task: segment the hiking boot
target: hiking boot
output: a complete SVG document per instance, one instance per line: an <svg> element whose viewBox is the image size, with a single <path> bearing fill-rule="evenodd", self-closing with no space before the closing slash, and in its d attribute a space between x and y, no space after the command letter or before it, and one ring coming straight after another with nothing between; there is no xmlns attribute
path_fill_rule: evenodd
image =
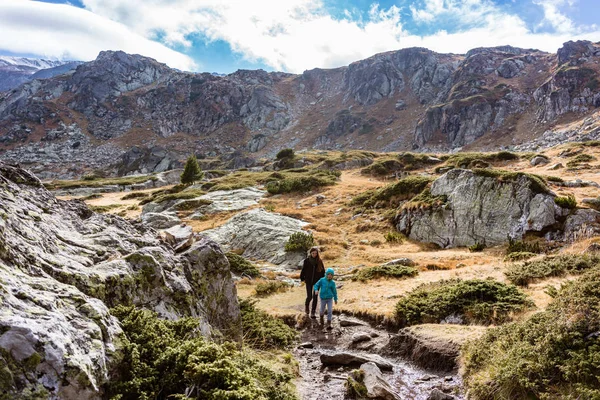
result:
<svg viewBox="0 0 600 400"><path fill-rule="evenodd" d="M322 315L320 315L320 324L323 325L324 323L324 316Z"/></svg>
<svg viewBox="0 0 600 400"><path fill-rule="evenodd" d="M332 324L330 320L328 320L327 323L327 330L331 330L333 329Z"/></svg>
<svg viewBox="0 0 600 400"><path fill-rule="evenodd" d="M309 313L309 307L307 304L305 307L305 312L307 316Z"/></svg>

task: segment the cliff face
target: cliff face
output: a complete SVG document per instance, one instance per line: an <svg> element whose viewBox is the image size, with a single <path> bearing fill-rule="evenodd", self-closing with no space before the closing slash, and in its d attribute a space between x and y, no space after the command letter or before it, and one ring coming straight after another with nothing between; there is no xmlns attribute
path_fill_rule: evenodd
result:
<svg viewBox="0 0 600 400"><path fill-rule="evenodd" d="M138 306L153 310L164 318L197 317L201 322L200 330L209 337L216 330L235 340L241 334L240 313L227 259L217 244L207 239L191 239L188 248L175 250L156 237L156 232L132 225L121 218L92 213L83 202L60 202L43 187L38 179L27 171L0 162L0 360L0 387L16 398L23 393L33 392L44 398L57 399L98 399L102 397L101 387L106 381L122 346L122 331L118 322L109 312L109 308L120 304Z"/></svg>
<svg viewBox="0 0 600 400"><path fill-rule="evenodd" d="M157 166L179 161L192 151L208 156L244 151L256 157L273 154L283 147L308 148L362 148L372 150L447 150L465 146L485 147L488 142L496 146L516 144L542 133L551 125L572 114L585 114L600 104L600 89L597 78L599 46L590 42L568 42L554 55L530 49L503 47L474 49L465 55L439 54L420 47L379 54L346 67L329 70L315 69L299 75L244 70L225 76L185 73L174 70L149 58L117 52L102 52L95 61L81 65L72 73L44 80L33 80L12 91L0 95L0 150L4 159L28 163L41 176L74 176L86 169L97 168L120 173L136 172L134 154L161 153L168 161L159 160L143 167L150 171ZM141 150L132 153L134 145Z"/></svg>

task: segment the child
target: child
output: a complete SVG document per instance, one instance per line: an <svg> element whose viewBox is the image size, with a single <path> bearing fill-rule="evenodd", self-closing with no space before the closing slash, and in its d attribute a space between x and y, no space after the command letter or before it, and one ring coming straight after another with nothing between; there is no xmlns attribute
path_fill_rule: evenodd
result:
<svg viewBox="0 0 600 400"><path fill-rule="evenodd" d="M337 305L338 300L336 286L335 282L333 281L334 271L331 267L326 270L326 276L320 279L314 286L315 296L318 292L321 300L320 307L320 323L324 325L324 316L325 306L328 306L328 312L327 329L332 329L331 323L332 317L333 301Z"/></svg>

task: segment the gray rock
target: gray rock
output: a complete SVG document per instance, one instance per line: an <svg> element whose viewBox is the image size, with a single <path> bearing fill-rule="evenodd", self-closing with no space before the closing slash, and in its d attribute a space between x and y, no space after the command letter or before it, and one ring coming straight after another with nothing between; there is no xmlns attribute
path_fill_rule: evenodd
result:
<svg viewBox="0 0 600 400"><path fill-rule="evenodd" d="M339 353L333 353L329 354L325 353L320 355L320 360L322 364L327 366L334 365L361 365L366 363L373 362L379 369L389 371L393 370L393 364L387 361L380 356L376 355L364 355L341 352Z"/></svg>
<svg viewBox="0 0 600 400"><path fill-rule="evenodd" d="M418 265L414 261L408 258L398 258L400 259L395 259L385 263L384 266L392 266L396 265L407 266L413 266Z"/></svg>
<svg viewBox="0 0 600 400"><path fill-rule="evenodd" d="M428 397L427 400L454 400L457 398L453 396L445 393L438 389L433 389L433 390Z"/></svg>
<svg viewBox="0 0 600 400"><path fill-rule="evenodd" d="M371 339L371 335L367 333L361 332L360 332L352 335L351 339L352 343L358 343L368 341L372 340Z"/></svg>
<svg viewBox="0 0 600 400"><path fill-rule="evenodd" d="M582 203L587 205L591 208L595 209L596 210L600 210L600 197L596 197L598 198L586 198L582 199Z"/></svg>
<svg viewBox="0 0 600 400"><path fill-rule="evenodd" d="M363 322L359 320L344 318L345 317L340 317L339 319L339 323L341 327L360 326L365 326L367 325Z"/></svg>
<svg viewBox="0 0 600 400"><path fill-rule="evenodd" d="M547 169L552 170L556 170L564 168L564 165L561 163L557 163L552 165Z"/></svg>
<svg viewBox="0 0 600 400"><path fill-rule="evenodd" d="M239 324L240 316L235 287L231 278L228 261L216 243L206 239L195 242L187 252L177 255L157 239L154 231L135 227L119 217L92 213L81 201L59 201L29 172L0 162L0 272L2 312L0 316L0 346L16 360L37 354L39 361L35 374L24 375L22 370L12 372L25 386L7 394L11 398L21 398L23 393L41 383L50 393L50 399L97 399L102 397L101 389L114 367L124 341L119 323L109 312L109 308L121 304L130 304L156 311L163 318L175 319L187 316L199 317L201 332L208 336L218 330L235 340L240 338Z"/></svg>
<svg viewBox="0 0 600 400"><path fill-rule="evenodd" d="M284 249L285 245L292 233L301 232L305 222L261 209L254 209L235 216L226 223L220 227L202 232L201 234L214 240L226 249L242 249L244 257L267 261L272 263L290 268L294 268L306 256L302 253L286 253Z"/></svg>
<svg viewBox="0 0 600 400"><path fill-rule="evenodd" d="M165 242L169 244L173 249L178 252L189 248L194 242L194 234L192 229L189 225L181 224L172 227L168 229L161 232L161 234L164 238Z"/></svg>
<svg viewBox="0 0 600 400"><path fill-rule="evenodd" d="M592 209L579 209L568 216L565 222L564 229L563 231L565 240L574 241L591 237L600 234L600 212Z"/></svg>
<svg viewBox="0 0 600 400"><path fill-rule="evenodd" d="M364 378L363 382L367 390L367 397L371 399L392 400L401 400L402 398L397 392L393 390L392 386L385 380L381 371L376 364L372 362L369 362L361 365L360 369L364 374Z"/></svg>
<svg viewBox="0 0 600 400"><path fill-rule="evenodd" d="M533 157L531 161L530 162L531 165L534 166L544 165L549 163L549 159L548 158L544 156L539 155L534 157Z"/></svg>
<svg viewBox="0 0 600 400"><path fill-rule="evenodd" d="M555 185L558 186L574 188L589 187L595 187L600 188L600 184L596 182L592 181L587 181L579 179L575 179L577 180L561 182L556 182Z"/></svg>
<svg viewBox="0 0 600 400"><path fill-rule="evenodd" d="M455 169L448 172L433 182L430 193L434 196L445 196L445 203L441 206L422 209L404 209L396 219L397 229L412 239L436 244L443 248L461 246L468 246L478 243L494 245L506 242L508 237L520 240L527 231L540 231L554 224L564 211L554 203L554 195L550 192L540 191L539 185L526 175L522 175L510 181L503 181L497 178L477 174L469 170Z"/></svg>
<svg viewBox="0 0 600 400"><path fill-rule="evenodd" d="M181 220L173 213L156 213L150 212L148 213L143 213L141 216L143 223L153 228L158 230L163 229L167 229L177 225L181 224Z"/></svg>

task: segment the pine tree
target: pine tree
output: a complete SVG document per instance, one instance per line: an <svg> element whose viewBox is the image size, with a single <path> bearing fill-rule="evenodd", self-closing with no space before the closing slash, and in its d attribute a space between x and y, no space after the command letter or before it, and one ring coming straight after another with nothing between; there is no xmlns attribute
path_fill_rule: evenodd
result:
<svg viewBox="0 0 600 400"><path fill-rule="evenodd" d="M202 179L204 175L194 154L188 157L185 165L183 173L181 175L180 180L182 184L191 184Z"/></svg>

